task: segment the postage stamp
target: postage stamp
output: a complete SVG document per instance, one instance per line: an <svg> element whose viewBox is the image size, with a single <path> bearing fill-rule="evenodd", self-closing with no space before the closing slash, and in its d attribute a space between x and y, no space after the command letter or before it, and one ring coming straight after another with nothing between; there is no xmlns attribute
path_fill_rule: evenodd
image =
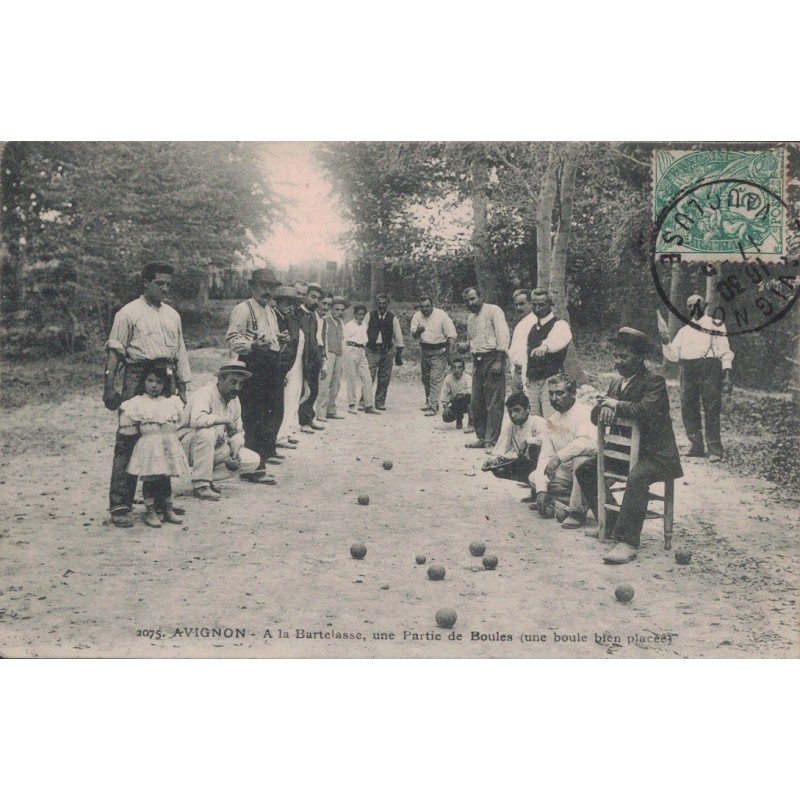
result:
<svg viewBox="0 0 800 800"><path fill-rule="evenodd" d="M678 254L685 260L741 262L758 256L761 260L775 260L787 254L787 217L784 199L786 152L778 148L757 152L724 149L693 151L655 150L653 158L654 218L658 232L655 248L657 255Z"/></svg>

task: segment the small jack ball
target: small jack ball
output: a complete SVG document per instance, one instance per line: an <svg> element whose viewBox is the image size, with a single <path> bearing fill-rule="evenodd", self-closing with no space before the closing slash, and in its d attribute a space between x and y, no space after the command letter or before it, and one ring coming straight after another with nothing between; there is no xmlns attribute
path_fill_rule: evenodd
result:
<svg viewBox="0 0 800 800"><path fill-rule="evenodd" d="M357 499L358 504L364 506L369 505L370 501L370 495L360 494Z"/></svg>
<svg viewBox="0 0 800 800"><path fill-rule="evenodd" d="M360 560L364 558L367 552L367 549L364 543L356 543L351 546L350 550L351 556L355 559Z"/></svg>
<svg viewBox="0 0 800 800"><path fill-rule="evenodd" d="M447 608L443 608L438 610L435 615L435 619L436 623L439 627L448 629L453 627L457 619L457 615L455 611Z"/></svg>
<svg viewBox="0 0 800 800"><path fill-rule="evenodd" d="M494 570L498 563L498 558L493 555L488 555L483 558L483 564L485 569L490 570Z"/></svg>
<svg viewBox="0 0 800 800"><path fill-rule="evenodd" d="M437 581L444 579L445 575L445 568L440 565L431 565L428 570L428 576L430 580Z"/></svg>
<svg viewBox="0 0 800 800"><path fill-rule="evenodd" d="M386 470L391 470L393 466L393 462L390 460L385 460L383 463L383 468Z"/></svg>
<svg viewBox="0 0 800 800"><path fill-rule="evenodd" d="M476 541L471 543L469 547L470 553L474 556L483 556L486 550L486 545L480 541Z"/></svg>
<svg viewBox="0 0 800 800"><path fill-rule="evenodd" d="M415 559L417 564L421 565L425 564L427 559L426 555L420 554L421 555L417 555Z"/></svg>
<svg viewBox="0 0 800 800"><path fill-rule="evenodd" d="M675 552L675 560L678 564L683 565L687 565L690 563L692 556L692 552L687 550L682 549Z"/></svg>
<svg viewBox="0 0 800 800"><path fill-rule="evenodd" d="M618 601L623 602L629 602L634 596L634 588L629 584L620 584L615 591L615 596Z"/></svg>

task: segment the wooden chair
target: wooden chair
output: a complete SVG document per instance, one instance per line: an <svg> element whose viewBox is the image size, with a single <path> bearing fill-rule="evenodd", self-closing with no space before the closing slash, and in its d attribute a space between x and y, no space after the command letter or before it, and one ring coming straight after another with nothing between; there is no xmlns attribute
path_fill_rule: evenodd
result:
<svg viewBox="0 0 800 800"><path fill-rule="evenodd" d="M606 433L604 425L598 423L597 460L598 504L598 524L600 541L605 541L607 510L618 510L619 506L603 502L602 489L612 481L611 493L625 490L629 473L639 460L640 428L636 421L625 419L617 419L612 426L614 433ZM646 519L664 519L664 550L671 550L672 543L674 505L674 479L664 481L664 495L649 493L649 499L663 502L663 512L659 513L648 508ZM618 463L607 464L608 460ZM606 445L614 445L609 450Z"/></svg>

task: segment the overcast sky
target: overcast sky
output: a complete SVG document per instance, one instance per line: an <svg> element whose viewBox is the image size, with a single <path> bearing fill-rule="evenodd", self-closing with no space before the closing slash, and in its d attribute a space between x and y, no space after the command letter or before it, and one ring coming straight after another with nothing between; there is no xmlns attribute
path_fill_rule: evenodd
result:
<svg viewBox="0 0 800 800"><path fill-rule="evenodd" d="M267 241L257 250L281 269L310 259L331 260L343 264L345 253L336 239L347 229L336 208L330 185L316 168L311 153L316 143L304 142L265 143L265 160L273 189L286 199L289 226L278 226Z"/></svg>

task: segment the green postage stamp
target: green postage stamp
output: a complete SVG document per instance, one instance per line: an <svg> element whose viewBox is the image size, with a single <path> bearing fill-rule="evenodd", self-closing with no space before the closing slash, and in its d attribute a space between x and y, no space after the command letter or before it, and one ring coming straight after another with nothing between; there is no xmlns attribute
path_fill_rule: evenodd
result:
<svg viewBox="0 0 800 800"><path fill-rule="evenodd" d="M721 149L696 151L654 150L654 217L656 232L655 252L657 256L680 255L681 260L738 262L752 259L777 260L786 255L785 152L782 148L755 152Z"/></svg>

